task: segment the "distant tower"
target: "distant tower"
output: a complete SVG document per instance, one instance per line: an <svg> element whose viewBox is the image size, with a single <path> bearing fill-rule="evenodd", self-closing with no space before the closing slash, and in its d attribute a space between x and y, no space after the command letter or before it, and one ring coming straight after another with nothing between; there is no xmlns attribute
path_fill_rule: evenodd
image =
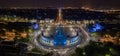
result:
<svg viewBox="0 0 120 56"><path fill-rule="evenodd" d="M62 19L62 8L59 8L58 10L58 14L56 22L62 23L60 22L64 21Z"/></svg>

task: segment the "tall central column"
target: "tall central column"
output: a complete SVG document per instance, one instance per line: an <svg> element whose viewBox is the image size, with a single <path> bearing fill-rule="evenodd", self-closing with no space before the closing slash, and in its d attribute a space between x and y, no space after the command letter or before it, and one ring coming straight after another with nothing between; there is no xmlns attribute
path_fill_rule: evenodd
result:
<svg viewBox="0 0 120 56"><path fill-rule="evenodd" d="M62 18L62 11L60 7L59 9L58 13L59 11L58 18L60 22Z"/></svg>
<svg viewBox="0 0 120 56"><path fill-rule="evenodd" d="M60 8L58 9L58 13L57 20L55 20L59 23L63 22L62 21L62 8Z"/></svg>

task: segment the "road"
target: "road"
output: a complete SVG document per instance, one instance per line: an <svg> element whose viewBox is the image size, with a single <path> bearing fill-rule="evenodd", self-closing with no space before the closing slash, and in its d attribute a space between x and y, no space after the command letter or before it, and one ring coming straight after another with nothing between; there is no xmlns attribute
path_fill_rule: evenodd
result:
<svg viewBox="0 0 120 56"><path fill-rule="evenodd" d="M53 50L55 49L47 49L42 46L38 41L38 35L40 35L42 31L43 30L38 30L36 31L32 32L34 33L30 33L31 39L30 40L34 47L35 47L44 51L51 52L49 51L54 51L54 52L55 52L53 56L57 56L55 55L60 56L66 56L72 52L74 52L74 51L76 48L76 46L74 46L72 48L70 47L71 48L67 47L69 48L62 50L61 51L56 49L58 51L55 51ZM80 41L83 41L81 43L77 45L77 47L83 47L89 43L90 38L89 33L84 30L82 26L76 25L70 25L73 27L78 27L78 30L81 30L84 35L84 38ZM45 46L48 47L50 46ZM68 26L67 25L67 27L68 27Z"/></svg>

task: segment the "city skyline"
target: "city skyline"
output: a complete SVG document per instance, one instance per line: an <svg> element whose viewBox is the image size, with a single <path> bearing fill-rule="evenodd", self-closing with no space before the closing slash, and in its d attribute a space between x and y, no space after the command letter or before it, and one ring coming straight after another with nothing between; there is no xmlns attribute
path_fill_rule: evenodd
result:
<svg viewBox="0 0 120 56"><path fill-rule="evenodd" d="M0 5L0 7L82 7L82 6L90 8L103 9L120 9L120 0L1 0Z"/></svg>

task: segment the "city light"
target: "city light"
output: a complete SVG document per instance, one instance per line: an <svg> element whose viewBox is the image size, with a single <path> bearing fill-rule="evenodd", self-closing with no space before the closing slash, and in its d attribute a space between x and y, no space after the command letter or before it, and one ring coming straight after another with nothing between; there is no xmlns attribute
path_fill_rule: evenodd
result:
<svg viewBox="0 0 120 56"><path fill-rule="evenodd" d="M93 9L92 6L86 7L68 7L48 8L18 8L7 8L1 9L0 7L0 56L44 56L87 56L119 56L119 52L118 48L120 44L120 29L119 24L120 26L119 13L120 15L119 10L109 9ZM36 16L37 14L37 18ZM92 53L91 51L92 49Z"/></svg>

